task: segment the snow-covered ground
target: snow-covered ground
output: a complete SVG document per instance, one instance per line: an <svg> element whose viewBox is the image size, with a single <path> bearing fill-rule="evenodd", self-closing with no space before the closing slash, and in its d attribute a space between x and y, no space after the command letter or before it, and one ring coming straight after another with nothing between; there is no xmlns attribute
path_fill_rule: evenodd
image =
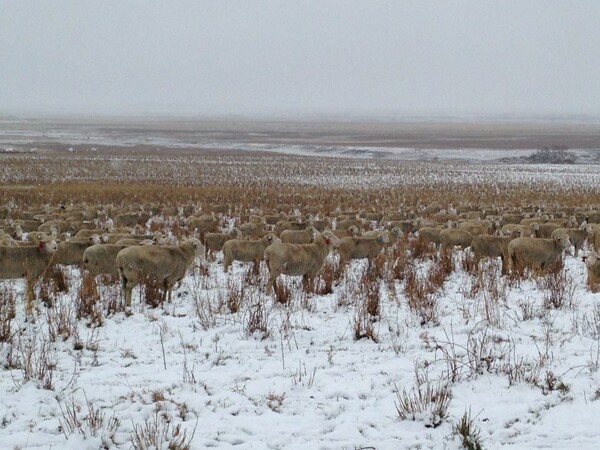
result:
<svg viewBox="0 0 600 450"><path fill-rule="evenodd" d="M192 449L211 448L336 449L461 448L458 438L452 436L452 425L468 412L479 430L484 448L596 449L600 435L596 420L600 407L600 294L590 294L585 285L584 262L571 256L566 256L563 307L544 308L549 290L532 279L510 284L496 272L480 279L482 288L477 290L477 279L462 270L462 251L454 253L455 270L437 294L438 320L425 324L408 308L403 281L396 281L394 287L380 283L381 313L372 323L375 339L354 340L354 325L361 300L359 285L366 264L356 261L332 294L304 296L296 279L287 279L294 294L290 305L279 305L259 287L245 283L247 268L236 264L233 274L226 275L219 263L210 263L204 271L193 270L175 292L174 302L155 309L142 305L136 290L132 316L120 312L104 318L102 326L94 328L72 318L79 274L69 271L70 288L50 310L43 307L36 324L24 323L22 282L4 282L4 291L14 289L18 295L14 346L0 343L0 449L66 449L131 448L132 432L145 424L178 427L190 440ZM398 395L427 385L445 384L451 392L447 418L434 428L428 414L417 415L417 420L398 420ZM9 367L12 362L37 364L45 353L54 368L49 390L38 380L24 381L24 370ZM62 316L75 322L76 333L63 337L51 319ZM228 294L245 286L241 310L232 314L227 306ZM94 411L104 414L98 430L91 430L89 418ZM267 333L250 330L258 315L267 323ZM68 417L73 407L81 429L68 430ZM424 274L432 262L417 261L417 273ZM104 301L117 293L118 287L103 291ZM108 426L112 417L118 418L118 425Z"/></svg>

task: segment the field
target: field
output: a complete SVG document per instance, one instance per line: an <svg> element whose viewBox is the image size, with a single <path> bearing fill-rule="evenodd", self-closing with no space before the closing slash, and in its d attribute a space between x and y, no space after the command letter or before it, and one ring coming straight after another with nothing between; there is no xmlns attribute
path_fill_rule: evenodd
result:
<svg viewBox="0 0 600 450"><path fill-rule="evenodd" d="M266 291L267 267L254 274L250 264L235 263L229 274L223 271L221 252L214 259L198 259L168 303L160 302L151 283L135 289L132 310L124 308L119 284L102 276L95 296L92 281L74 266L48 274L39 285L36 320L26 319L23 280L0 281L0 449L190 448L457 449L597 448L596 414L600 412L600 294L589 291L584 257L591 249L587 244L577 257L567 250L561 265L548 272L501 275L499 258L474 266L466 249L436 249L411 232L383 251L369 268L366 260L355 260L341 268L338 253L330 253L312 292L303 292L301 278L282 276L276 296ZM154 210L145 231L160 231L175 239L191 234L184 217L227 205L221 224L231 226L242 217L283 211L300 216L381 213L432 220L439 210L462 209L483 215L516 210L534 215L598 211L600 204L600 165L592 164L599 139L597 125L532 126L415 125L398 130L390 125L332 125L328 127L273 125L211 123L190 130L191 124L40 123L3 122L0 159L0 207L10 205L13 219L42 209L64 215L84 207L105 211ZM527 164L497 161L504 155L520 158L557 143L576 149L580 164ZM400 157L406 147L423 157ZM370 221L371 228L386 224L384 219Z"/></svg>

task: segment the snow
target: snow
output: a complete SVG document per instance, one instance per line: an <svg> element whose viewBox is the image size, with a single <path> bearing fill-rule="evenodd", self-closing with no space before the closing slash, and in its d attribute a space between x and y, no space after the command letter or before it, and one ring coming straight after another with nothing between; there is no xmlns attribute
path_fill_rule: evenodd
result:
<svg viewBox="0 0 600 450"><path fill-rule="evenodd" d="M595 418L600 411L595 392L600 387L598 347L600 337L592 330L594 306L600 305L600 296L586 291L583 262L567 255L565 270L574 284L573 304L556 309L542 308L544 289L531 279L510 285L501 282L501 299L486 321L483 295L468 295L474 279L460 268L461 252L456 252L455 269L439 294L439 324L422 324L408 308L401 281L396 281L396 295L382 283L382 312L374 327L378 342L352 339L357 298L346 298L340 285L332 294L303 298L298 280L287 278L294 293L290 306L277 304L258 287L247 287L248 302L235 314L223 307L209 320L201 320L196 307L206 310L209 301L216 310L218 302L226 300L228 277L237 280L246 275L246 268L236 264L232 275L223 274L220 263L210 263L208 278L194 270L174 294L174 303L153 309L139 303L139 294L134 295L133 315L119 313L106 317L101 327L87 328L85 319L77 320L78 335L48 343L51 359L56 362L52 390L43 389L38 381L23 382L23 371L8 367L8 345L1 344L0 361L4 368L0 383L0 448L57 448L66 449L99 448L104 439L109 448L131 448L131 432L146 421L162 415L193 437L191 448L412 448L460 448L459 441L451 436L451 424L470 410L486 448L530 449L535 448L597 448L598 433ZM451 393L449 416L436 428L426 428L428 413L417 415L417 421L399 421L396 409L397 393L417 386L416 372L433 382L448 381L451 353L459 360L455 380L448 383ZM121 422L113 438L107 431L63 433L64 411L73 402L80 410L80 418L88 414L88 405ZM570 387L567 391L547 391L520 379L511 384L501 366L511 361L541 363L540 378L550 371ZM39 343L48 341L48 311L43 305L36 324L24 323L21 282L5 282L19 293L16 320L23 339ZM269 320L269 335L247 333L248 316L254 301L262 301ZM475 366L469 362L469 350L476 341L487 343L487 355L505 355L503 359ZM72 305L79 280L78 272L70 270L71 293L60 295L57 305ZM365 266L364 262L354 262L344 283L351 285ZM523 319L523 302L531 302L534 317ZM74 341L81 341L83 347L76 351Z"/></svg>

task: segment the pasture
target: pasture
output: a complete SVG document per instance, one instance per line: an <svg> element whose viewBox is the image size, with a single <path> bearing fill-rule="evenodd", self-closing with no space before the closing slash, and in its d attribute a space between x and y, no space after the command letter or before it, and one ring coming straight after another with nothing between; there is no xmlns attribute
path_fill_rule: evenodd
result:
<svg viewBox="0 0 600 450"><path fill-rule="evenodd" d="M469 249L437 247L418 235L419 226L444 226L448 219L481 221L517 215L544 223L591 220L600 209L600 165L534 165L440 161L410 161L294 155L250 151L106 147L93 150L82 144L70 150L8 152L0 155L0 201L3 226L33 220L93 223L101 234L118 225L118 215L137 214L140 234L160 232L170 244L204 233L189 220L207 215L217 218L214 231L226 231L259 217L284 214L289 222L305 225L328 218L332 228L342 220L359 220L361 233L406 221L415 227L387 244L368 269L367 260L353 260L341 266L337 251L330 252L310 291L303 291L301 278L281 275L275 295L265 289L269 273L263 261L255 274L251 263L234 262L228 274L223 271L223 253L196 259L173 293L172 303L162 302L159 286L151 280L134 289L131 308L125 308L119 280L104 274L92 279L78 266L55 266L37 283L34 316L26 316L23 280L0 281L0 447L8 449L187 448L487 448L596 448L599 435L594 421L600 405L600 296L590 288L584 258L594 245L588 241L576 258L570 248L550 270L501 273L500 258L485 259L474 265ZM69 227L63 240L76 232Z"/></svg>

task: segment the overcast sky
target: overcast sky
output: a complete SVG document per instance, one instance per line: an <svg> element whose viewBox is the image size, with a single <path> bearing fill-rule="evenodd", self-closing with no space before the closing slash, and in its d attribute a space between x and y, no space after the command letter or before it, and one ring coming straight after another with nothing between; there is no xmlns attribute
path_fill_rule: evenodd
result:
<svg viewBox="0 0 600 450"><path fill-rule="evenodd" d="M243 115L324 114L346 115L575 114L600 115L600 0L487 1L355 1L351 0L261 1L180 1L0 0L0 113L173 114Z"/></svg>

